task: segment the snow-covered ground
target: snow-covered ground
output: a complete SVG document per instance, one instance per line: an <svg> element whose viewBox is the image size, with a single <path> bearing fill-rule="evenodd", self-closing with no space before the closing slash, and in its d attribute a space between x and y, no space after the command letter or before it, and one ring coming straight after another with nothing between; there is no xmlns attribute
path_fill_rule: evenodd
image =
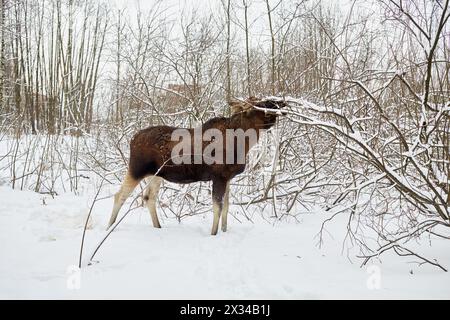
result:
<svg viewBox="0 0 450 320"><path fill-rule="evenodd" d="M72 266L77 265L81 235L92 197L63 194L55 198L27 191L19 191L0 185L0 298L59 298L78 299L82 298L225 299L261 299L394 298L450 298L450 274L429 265L418 265L413 258L400 258L388 255L367 267L360 268L361 261L342 251L342 241L345 230L345 218L337 219L327 229L334 236L327 235L325 245L319 250L316 237L322 221L329 216L322 212L301 215L298 223L270 223L261 219L244 223L229 217L229 231L214 237L209 235L213 214L188 217L179 223L174 219L160 217L163 229L153 229L146 207L132 212L104 244L95 258L99 263L83 267L79 274ZM91 252L103 235L112 204L112 199L105 199L96 203L86 240L85 257ZM430 256L438 257L441 264L450 267L450 253L446 241L434 240L431 246L422 243L422 249Z"/></svg>

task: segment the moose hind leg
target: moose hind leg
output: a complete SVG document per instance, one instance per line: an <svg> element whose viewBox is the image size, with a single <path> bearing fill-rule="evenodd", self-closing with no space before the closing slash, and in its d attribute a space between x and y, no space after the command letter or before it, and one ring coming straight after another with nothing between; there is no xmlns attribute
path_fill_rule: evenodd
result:
<svg viewBox="0 0 450 320"><path fill-rule="evenodd" d="M213 215L214 213L213 224L211 234L211 235L215 235L217 234L220 217L223 207L223 203L226 186L226 181L220 180L214 180L213 183L213 190L212 194L213 206Z"/></svg>
<svg viewBox="0 0 450 320"><path fill-rule="evenodd" d="M124 203L129 196L138 184L139 182L140 181L134 178L128 173L125 177L121 187L119 191L115 194L114 199L114 204L111 216L108 225L107 229L109 229L115 222L117 218L119 212Z"/></svg>
<svg viewBox="0 0 450 320"><path fill-rule="evenodd" d="M153 225L156 228L161 228L158 218L156 208L156 202L158 194L162 180L162 178L156 176L152 176L148 178L147 177L148 186L145 191L144 196L144 200L146 203L150 213Z"/></svg>
<svg viewBox="0 0 450 320"><path fill-rule="evenodd" d="M219 202L214 199L213 200L213 215L214 213L213 224L211 234L212 235L216 235L218 231L218 227L220 218L220 214L222 209L223 204Z"/></svg>
<svg viewBox="0 0 450 320"><path fill-rule="evenodd" d="M227 231L227 218L229 206L229 195L230 187L229 182L230 184L229 180L226 185L226 188L223 203L223 207L221 215L221 217L222 231L225 232Z"/></svg>

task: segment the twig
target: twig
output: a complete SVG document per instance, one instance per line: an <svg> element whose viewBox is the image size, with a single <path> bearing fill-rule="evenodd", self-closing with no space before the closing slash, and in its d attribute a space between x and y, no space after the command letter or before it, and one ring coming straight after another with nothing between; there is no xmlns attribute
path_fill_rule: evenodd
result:
<svg viewBox="0 0 450 320"><path fill-rule="evenodd" d="M106 175L102 180L100 185L98 189L94 199L90 207L90 209L87 217L85 223L83 231L80 249L79 260L79 268L81 268L82 258L83 249L84 245L85 235L87 228L88 223L94 206L98 199L97 199L99 194L101 190L106 177Z"/></svg>

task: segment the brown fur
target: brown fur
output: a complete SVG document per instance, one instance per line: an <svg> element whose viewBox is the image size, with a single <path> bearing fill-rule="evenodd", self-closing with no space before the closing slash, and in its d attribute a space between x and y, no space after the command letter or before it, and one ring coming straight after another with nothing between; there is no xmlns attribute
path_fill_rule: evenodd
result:
<svg viewBox="0 0 450 320"><path fill-rule="evenodd" d="M126 181L133 180L137 183L146 177L157 176L174 183L190 183L200 181L213 181L213 200L219 211L218 216L223 208L228 206L223 204L224 198L228 201L227 187L230 180L245 169L245 164L194 164L193 140L191 154L192 164L174 164L171 158L173 148L180 142L171 140L172 132L179 128L167 126L154 126L139 131L132 139L130 145L130 162ZM253 106L270 109L278 109L284 106L284 102L271 100L262 101L252 97L244 101L229 102L234 114L230 117L221 117L213 118L204 123L201 128L202 132L212 128L220 130L225 138L226 129L256 129L259 137L259 129L268 129L275 124L277 114L269 113L253 108ZM110 225L114 222L117 215L117 207L116 205L110 221ZM216 212L212 234L217 233ZM245 155L252 146L246 142L245 149ZM194 140L194 129L190 128L191 136ZM211 142L203 142L204 149ZM235 140L235 154L233 158L237 158L236 152L237 148ZM224 226L222 224L222 230L226 230L226 217ZM226 151L224 138L224 157ZM125 188L127 194L129 188ZM115 196L120 199L124 197Z"/></svg>

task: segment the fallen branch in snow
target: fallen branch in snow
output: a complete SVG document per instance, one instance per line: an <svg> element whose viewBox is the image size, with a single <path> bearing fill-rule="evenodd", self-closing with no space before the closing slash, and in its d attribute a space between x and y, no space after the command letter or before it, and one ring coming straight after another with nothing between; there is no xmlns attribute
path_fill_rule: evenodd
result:
<svg viewBox="0 0 450 320"><path fill-rule="evenodd" d="M105 197L101 198L98 198L104 182L107 180L107 176L111 174L116 174L117 172L115 171L113 172L109 172L108 174L104 175L98 188L95 196L94 199L91 204L84 226L83 231L80 248L79 261L79 268L81 268L82 260L82 255L84 246L85 236L88 224L89 221L92 213L92 211L96 202L105 199Z"/></svg>
<svg viewBox="0 0 450 320"><path fill-rule="evenodd" d="M115 229L124 219L132 210L133 212L132 206L141 195L137 194L133 199L128 209L122 217L112 225L109 229L106 234L98 244L95 249L91 255L89 259L88 265L92 265L94 257L100 248L109 236ZM147 183L146 187L150 184L148 183Z"/></svg>
<svg viewBox="0 0 450 320"><path fill-rule="evenodd" d="M433 261L422 256L416 253L409 249L399 245L395 243L393 243L393 244L380 249L378 252L372 255L364 256L357 256L360 258L364 258L364 260L362 264L361 263L361 267L366 265L372 258L377 257L383 253L389 250L394 250L394 252L398 255L403 257L408 256L414 256L422 260L423 262L419 264L421 265L425 263L426 263L430 264L439 268L445 272L449 271L444 267L438 263L436 259Z"/></svg>
<svg viewBox="0 0 450 320"><path fill-rule="evenodd" d="M82 255L84 246L85 236L89 220L91 216L92 211L95 204L98 200L98 196L101 190L106 177L106 175L102 180L99 186L93 201L91 204L89 212L87 216L83 230L83 231L80 248L79 258L79 262L78 267L81 268L82 260Z"/></svg>

